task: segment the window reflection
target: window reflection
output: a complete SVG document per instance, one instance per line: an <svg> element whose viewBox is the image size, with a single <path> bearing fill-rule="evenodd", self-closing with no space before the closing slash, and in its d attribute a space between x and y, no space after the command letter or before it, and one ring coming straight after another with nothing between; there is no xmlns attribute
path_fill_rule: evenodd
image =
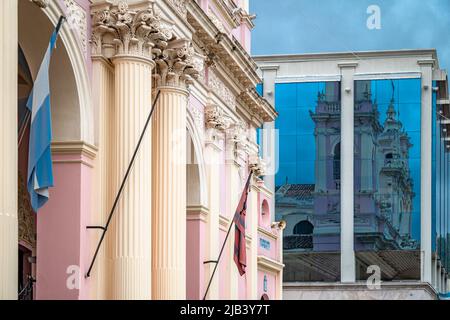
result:
<svg viewBox="0 0 450 320"><path fill-rule="evenodd" d="M341 107L339 82L317 82L313 83L276 84L276 106L280 116L276 121L276 127L279 131L279 148L280 156L279 170L276 176L276 211L279 219L284 219L287 223L284 240L285 262L286 266L284 276L286 281L339 281L340 277L340 117Z"/></svg>
<svg viewBox="0 0 450 320"><path fill-rule="evenodd" d="M357 269L357 278L368 279L367 268L372 264L380 267L383 280L420 279L420 257L419 253L420 219L420 79L403 79L401 80L386 80L356 81L355 85L354 164L355 245Z"/></svg>

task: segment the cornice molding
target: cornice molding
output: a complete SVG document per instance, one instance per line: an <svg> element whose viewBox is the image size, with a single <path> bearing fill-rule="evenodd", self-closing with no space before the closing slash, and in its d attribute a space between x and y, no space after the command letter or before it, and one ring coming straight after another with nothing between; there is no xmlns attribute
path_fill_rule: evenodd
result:
<svg viewBox="0 0 450 320"><path fill-rule="evenodd" d="M98 151L97 147L83 141L54 141L51 145L52 154L62 155L66 154L67 155L83 155L87 157L92 160L95 159Z"/></svg>
<svg viewBox="0 0 450 320"><path fill-rule="evenodd" d="M263 268L269 271L276 272L282 272L282 271L285 266L285 265L277 261L276 261L264 256L258 255L257 259L258 261L258 266Z"/></svg>

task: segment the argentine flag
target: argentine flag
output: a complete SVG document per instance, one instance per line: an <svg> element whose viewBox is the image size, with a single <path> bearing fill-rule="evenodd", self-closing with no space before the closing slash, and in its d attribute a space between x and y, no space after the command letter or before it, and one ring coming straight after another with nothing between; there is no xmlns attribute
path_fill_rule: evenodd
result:
<svg viewBox="0 0 450 320"><path fill-rule="evenodd" d="M27 107L31 113L28 163L27 184L28 191L30 195L31 205L36 213L47 201L49 197L49 187L53 187L53 180L51 150L52 131L51 124L50 92L49 77L49 70L51 55L56 43L59 31L65 18L61 17L56 28L51 37L50 42L43 61L40 67L34 86L27 103Z"/></svg>

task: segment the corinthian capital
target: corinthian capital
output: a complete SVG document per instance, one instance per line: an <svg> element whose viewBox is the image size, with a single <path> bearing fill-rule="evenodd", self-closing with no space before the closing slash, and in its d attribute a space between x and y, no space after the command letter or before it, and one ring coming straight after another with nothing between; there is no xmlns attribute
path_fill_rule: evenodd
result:
<svg viewBox="0 0 450 320"><path fill-rule="evenodd" d="M202 58L197 54L195 52L190 41L186 39L178 39L174 40L171 40L165 48L155 50L155 53L158 53L155 59L158 67L157 82L158 86L172 86L184 88L193 83L193 79L197 78L203 65L200 61Z"/></svg>
<svg viewBox="0 0 450 320"><path fill-rule="evenodd" d="M168 22L162 19L160 13L155 4L155 0L148 0L148 5L144 7L141 5L135 9L129 6L126 1L119 1L116 6L110 6L93 13L92 51L96 55L104 55L109 58L116 55L133 55L140 56L152 59L155 57L155 47L166 47L167 43L173 36L172 30L173 26Z"/></svg>

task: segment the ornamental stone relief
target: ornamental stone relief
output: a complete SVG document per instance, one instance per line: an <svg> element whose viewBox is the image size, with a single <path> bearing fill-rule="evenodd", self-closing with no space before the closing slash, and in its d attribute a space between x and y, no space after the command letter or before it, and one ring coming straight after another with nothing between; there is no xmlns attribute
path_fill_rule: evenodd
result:
<svg viewBox="0 0 450 320"><path fill-rule="evenodd" d="M245 122L239 120L230 126L226 133L227 143L227 160L234 160L237 165L244 167L248 158L249 151L248 146L248 139L247 132L248 128Z"/></svg>
<svg viewBox="0 0 450 320"><path fill-rule="evenodd" d="M70 27L74 29L78 32L81 43L82 48L84 53L88 52L87 51L87 16L85 10L80 6L73 0L63 0L67 8L67 19Z"/></svg>
<svg viewBox="0 0 450 320"><path fill-rule="evenodd" d="M210 70L209 74L208 85L213 92L226 104L228 108L234 110L236 105L236 98L232 93L226 86L217 76L214 71Z"/></svg>
<svg viewBox="0 0 450 320"><path fill-rule="evenodd" d="M171 40L165 49L159 52L159 53L155 58L158 68L158 72L155 77L158 86L167 86L186 87L193 83L193 80L198 77L200 65L197 61L199 57L195 52L193 47L190 41L186 39L179 39L175 40Z"/></svg>
<svg viewBox="0 0 450 320"><path fill-rule="evenodd" d="M117 6L112 6L106 9L94 13L93 18L92 49L94 55L105 55L108 59L115 55L122 55L127 54L140 56L152 59L157 55L159 55L168 47L168 41L173 38L173 26L162 19L160 11L156 6L155 2L149 2L148 6L144 9L132 10L126 1L119 1Z"/></svg>
<svg viewBox="0 0 450 320"><path fill-rule="evenodd" d="M194 120L196 126L199 130L199 131L201 134L204 130L204 116L202 111L191 102L188 106L188 109L192 116Z"/></svg>
<svg viewBox="0 0 450 320"><path fill-rule="evenodd" d="M228 129L229 128L231 124L231 120L218 105L209 105L205 107L205 123L207 128L221 130L223 131Z"/></svg>
<svg viewBox="0 0 450 320"><path fill-rule="evenodd" d="M187 11L186 4L186 0L169 0L169 2L172 6L177 12L179 14L185 19L187 18Z"/></svg>
<svg viewBox="0 0 450 320"><path fill-rule="evenodd" d="M212 9L208 9L208 10L207 14L211 21L217 28L220 32L225 33L227 33L226 32L225 28L223 24L220 20L211 10Z"/></svg>

